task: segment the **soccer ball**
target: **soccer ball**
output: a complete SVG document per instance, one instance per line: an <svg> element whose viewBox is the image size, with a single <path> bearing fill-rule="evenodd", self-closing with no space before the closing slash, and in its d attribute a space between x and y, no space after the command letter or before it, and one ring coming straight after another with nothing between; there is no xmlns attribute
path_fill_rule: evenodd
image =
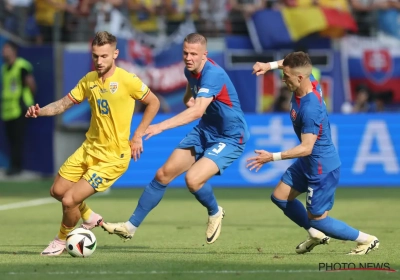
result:
<svg viewBox="0 0 400 280"><path fill-rule="evenodd" d="M97 245L97 241L95 235L89 230L81 228L76 228L67 235L66 240L66 247L67 251L71 256L76 257L88 257L93 254L95 250Z"/></svg>

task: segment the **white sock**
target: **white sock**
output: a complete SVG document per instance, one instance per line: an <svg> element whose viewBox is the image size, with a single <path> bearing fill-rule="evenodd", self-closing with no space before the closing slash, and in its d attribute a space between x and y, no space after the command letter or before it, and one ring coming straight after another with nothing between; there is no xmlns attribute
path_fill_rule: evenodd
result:
<svg viewBox="0 0 400 280"><path fill-rule="evenodd" d="M130 234L136 233L135 232L137 228L137 227L133 225L130 221L126 221L128 222L125 222L125 226L128 230Z"/></svg>
<svg viewBox="0 0 400 280"><path fill-rule="evenodd" d="M323 235L324 237L324 234L320 231L316 229L311 227L311 228L307 230L310 236L314 238L322 238Z"/></svg>
<svg viewBox="0 0 400 280"><path fill-rule="evenodd" d="M215 214L214 215L210 215L210 217L216 217L222 214L220 210Z"/></svg>
<svg viewBox="0 0 400 280"><path fill-rule="evenodd" d="M359 234L356 240L355 241L359 243L366 243L370 237L370 235L362 232L360 231L359 230Z"/></svg>

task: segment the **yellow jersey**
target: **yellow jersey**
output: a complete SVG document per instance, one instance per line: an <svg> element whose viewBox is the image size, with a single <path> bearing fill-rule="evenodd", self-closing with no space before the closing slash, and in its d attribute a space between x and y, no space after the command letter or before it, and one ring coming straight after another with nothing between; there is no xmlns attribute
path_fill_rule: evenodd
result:
<svg viewBox="0 0 400 280"><path fill-rule="evenodd" d="M97 72L93 71L89 73L81 79L74 89L67 95L74 103L79 104L86 98L91 107L91 117L90 126L86 134L86 139L83 144L83 147L87 153L97 158L105 161L130 157L131 153L129 140L132 117L134 112L135 100L143 100L151 90L134 74L128 72L118 67L117 66L112 76L107 78L104 82L98 76Z"/></svg>
<svg viewBox="0 0 400 280"><path fill-rule="evenodd" d="M131 23L134 27L135 28L143 32L158 32L158 24L157 15L151 15L141 11L137 11L135 12L131 12L130 17ZM157 4L154 0L128 0L128 1L145 6L145 7L153 9Z"/></svg>
<svg viewBox="0 0 400 280"><path fill-rule="evenodd" d="M49 5L46 1L42 0L35 0L35 15L36 23L40 25L47 26L53 26L55 22L55 17L57 13L59 13L61 21L61 25L62 24L63 18L63 12L59 9L52 5ZM53 0L53 2L57 2L56 3L61 5L66 3L66 0Z"/></svg>

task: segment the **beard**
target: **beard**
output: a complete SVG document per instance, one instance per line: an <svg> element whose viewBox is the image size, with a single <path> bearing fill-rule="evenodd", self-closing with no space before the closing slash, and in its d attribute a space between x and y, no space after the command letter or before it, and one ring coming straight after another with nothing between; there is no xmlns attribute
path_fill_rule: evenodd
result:
<svg viewBox="0 0 400 280"><path fill-rule="evenodd" d="M112 68L112 64L108 66L103 69L99 70L97 68L96 70L99 76L103 76L105 74Z"/></svg>

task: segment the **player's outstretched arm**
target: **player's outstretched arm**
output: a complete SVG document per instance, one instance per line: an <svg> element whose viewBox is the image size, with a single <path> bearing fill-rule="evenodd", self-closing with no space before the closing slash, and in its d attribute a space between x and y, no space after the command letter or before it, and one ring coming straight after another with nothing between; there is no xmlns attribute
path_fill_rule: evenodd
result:
<svg viewBox="0 0 400 280"><path fill-rule="evenodd" d="M173 128L180 126L185 125L201 117L205 112L208 106L213 100L212 96L207 98L205 97L199 97L197 98L196 98L193 106L185 110L179 114L171 118L166 120L161 123L160 124L162 130L165 130Z"/></svg>
<svg viewBox="0 0 400 280"><path fill-rule="evenodd" d="M314 134L310 133L301 134L301 144L289 150L283 152L271 153L267 151L263 150L255 150L256 156L248 158L246 167L250 170L256 169L254 170L258 172L262 166L266 163L273 161L277 161L281 160L290 159L308 156L312 153L313 148L318 136Z"/></svg>
<svg viewBox="0 0 400 280"><path fill-rule="evenodd" d="M281 159L290 159L308 156L309 155L311 154L315 143L317 139L318 135L316 135L311 133L307 133L305 134L301 134L301 143L297 146L289 150L285 151L281 153Z"/></svg>
<svg viewBox="0 0 400 280"><path fill-rule="evenodd" d="M253 71L252 74L254 74L258 76L264 74L270 70L278 69L282 69L283 67L283 59L281 60L272 62L264 63L260 62L256 62L253 67Z"/></svg>
<svg viewBox="0 0 400 280"><path fill-rule="evenodd" d="M144 112L140 123L135 131L133 136L131 140L131 156L135 161L140 158L140 155L143 151L142 137L145 135L145 131L149 126L158 112L160 107L160 102L156 95L150 91L145 98L145 99L141 101L146 107Z"/></svg>
<svg viewBox="0 0 400 280"><path fill-rule="evenodd" d="M27 117L36 118L39 116L52 116L57 115L62 113L74 105L74 103L70 100L68 96L66 96L61 99L52 103L49 104L42 108L40 108L38 104L29 107L25 116Z"/></svg>
<svg viewBox="0 0 400 280"><path fill-rule="evenodd" d="M213 97L199 97L195 99L195 103L192 107L188 108L182 112L175 116L160 123L153 125L149 126L149 127L146 131L145 135L147 135L146 140L153 136L158 134L165 130L174 128L180 126L185 125L201 117L205 112L209 104L213 101Z"/></svg>

